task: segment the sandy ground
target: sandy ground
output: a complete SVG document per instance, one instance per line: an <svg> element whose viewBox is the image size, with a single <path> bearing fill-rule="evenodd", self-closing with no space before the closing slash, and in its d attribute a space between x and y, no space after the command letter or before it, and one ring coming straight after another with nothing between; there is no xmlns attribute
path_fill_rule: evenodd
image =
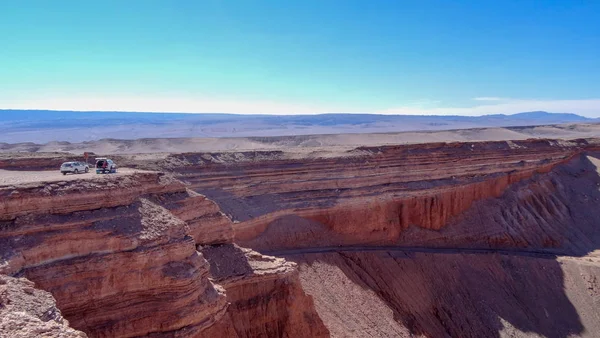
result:
<svg viewBox="0 0 600 338"><path fill-rule="evenodd" d="M289 150L310 152L315 151L331 151L335 149L345 150L363 146L378 146L382 145L439 142L464 142L518 140L535 138L570 139L600 137L600 124L572 124L526 127L486 128L464 129L437 131L399 132L393 133L342 133L338 134L254 137L226 137L216 138L212 137L196 138L160 138L128 140L111 139L79 143L59 142L50 142L45 144L23 143L8 144L0 142L0 153L35 152L67 152L77 154L81 154L86 151L98 154L149 154L195 152L252 151L261 150Z"/></svg>
<svg viewBox="0 0 600 338"><path fill-rule="evenodd" d="M78 174L70 174L64 175L58 171L18 171L0 170L0 186L4 186L17 185L31 183L65 181L82 180L102 180L108 178L106 177L123 176L130 175L141 171L127 168L120 168L117 173L104 175L95 174L94 172Z"/></svg>

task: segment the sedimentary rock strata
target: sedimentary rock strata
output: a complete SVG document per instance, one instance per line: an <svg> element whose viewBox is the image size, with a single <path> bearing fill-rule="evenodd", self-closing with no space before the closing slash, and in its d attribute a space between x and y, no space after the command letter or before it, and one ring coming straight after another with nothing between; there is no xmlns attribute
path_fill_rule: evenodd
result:
<svg viewBox="0 0 600 338"><path fill-rule="evenodd" d="M209 281L209 265L196 248L196 242L188 233L188 225L164 208L144 197L185 191L183 185L158 173L143 173L124 178L109 178L101 182L78 181L18 188L8 187L2 189L2 230L0 234L2 245L2 273L15 276L23 276L36 283L36 287L51 292L59 307L72 326L93 336L136 336L162 332L194 334L211 325L225 313L227 306L225 295Z"/></svg>
<svg viewBox="0 0 600 338"><path fill-rule="evenodd" d="M131 166L164 171L139 171L117 176L84 175L67 180L0 185L0 331L24 335L48 331L48 336L133 337L289 337L362 336L491 337L535 335L553 337L600 335L600 295L598 287L600 259L600 148L591 140L528 140L524 141L409 145L361 148L345 152L301 156L278 151L231 153L193 153L166 155L148 162L131 156Z"/></svg>
<svg viewBox="0 0 600 338"><path fill-rule="evenodd" d="M257 253L244 252L241 256L211 257L217 264L234 265L239 261L249 265L242 275L219 278L211 275L211 265L197 249L198 244L208 253L216 245L233 245L232 223L213 201L186 188L184 184L170 176L154 172L140 172L129 176L107 176L103 179L31 183L19 186L0 187L0 212L1 274L29 278L40 289L50 292L71 326L94 337L173 336L211 336L210 327L230 327L233 336L252 336L256 333L283 333L295 335L307 328L314 328L315 332L327 332L314 311L310 298L303 293L295 265L284 260L264 257ZM263 297L274 306L270 312L250 300ZM10 311L7 324L14 323L14 311ZM250 320L255 317L266 319L262 321Z"/></svg>
<svg viewBox="0 0 600 338"><path fill-rule="evenodd" d="M197 244L210 245L228 243L232 243L234 235L231 221L220 209L216 203L197 193L191 190L187 189L186 190L173 193L163 194L152 196L155 201L169 210L177 217L186 223L188 228L188 233L194 240Z"/></svg>
<svg viewBox="0 0 600 338"><path fill-rule="evenodd" d="M317 312L333 336L368 336L487 337L540 335L549 337L594 336L600 332L596 319L600 319L597 288L600 236L600 159L597 146L584 141L565 142L532 141L437 145L433 144L361 149L341 157L300 160L277 157L268 161L256 162L247 156L234 165L181 154L187 165L175 171L196 191L212 198L235 220L236 242L257 250L283 256L300 264L300 275L304 289L315 301ZM375 312L366 311L363 306L376 306Z"/></svg>
<svg viewBox="0 0 600 338"><path fill-rule="evenodd" d="M227 316L221 323L203 333L205 337L326 337L330 334L323 324L320 317L316 314L312 298L306 295L301 286L296 265L281 258L265 256L251 250L242 248L232 244L203 247L201 251L211 265L211 273L216 283L224 287L230 304Z"/></svg>
<svg viewBox="0 0 600 338"><path fill-rule="evenodd" d="M290 248L338 245L395 245L402 242L404 232L411 227L439 231L453 219L470 208L474 202L500 196L511 185L532 177L547 173L557 166L568 162L584 149L591 149L587 141L562 141L532 140L528 141L414 145L357 149L342 157L307 159L283 159L279 155L270 160L258 161L249 156L233 164L189 154L179 155L188 164L176 170L182 180L190 183L190 188L207 196L218 203L222 210L235 220L236 242L253 248L272 251Z"/></svg>

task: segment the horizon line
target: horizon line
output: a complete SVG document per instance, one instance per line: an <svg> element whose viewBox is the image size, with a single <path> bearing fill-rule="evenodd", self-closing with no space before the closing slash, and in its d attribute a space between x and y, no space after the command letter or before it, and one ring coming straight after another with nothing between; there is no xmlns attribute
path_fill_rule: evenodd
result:
<svg viewBox="0 0 600 338"><path fill-rule="evenodd" d="M560 115L568 114L569 115L575 115L587 119L595 119L575 113L565 112L552 112L541 110L525 111L511 114L501 113L474 115L461 115L455 114L451 115L429 114L387 114L364 112L329 112L309 114L280 113L276 114L266 114L252 113L248 114L242 113L220 112L189 112L167 111L162 112L156 111L135 111L103 110L67 110L45 109L8 109L0 108L0 112L13 111L61 112L78 113L118 113L141 114L174 114L189 115L193 114L198 115L223 115L246 116L309 116L332 115L362 115L385 116L400 116L413 117L417 116L438 117L473 117L506 116L510 116L529 113L542 113Z"/></svg>

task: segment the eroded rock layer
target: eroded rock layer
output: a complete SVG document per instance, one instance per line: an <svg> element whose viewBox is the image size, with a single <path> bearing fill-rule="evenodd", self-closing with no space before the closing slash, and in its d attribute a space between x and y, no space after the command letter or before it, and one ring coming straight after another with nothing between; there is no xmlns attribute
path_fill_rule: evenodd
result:
<svg viewBox="0 0 600 338"><path fill-rule="evenodd" d="M197 244L208 245L228 243L232 243L234 235L231 221L220 209L216 203L197 193L191 190L187 189L183 191L152 196L154 201L168 209L176 216L185 222L189 229L188 234L194 239Z"/></svg>
<svg viewBox="0 0 600 338"><path fill-rule="evenodd" d="M26 307L0 307L0 330L14 330L25 321L33 326L23 333L46 329L66 337L86 334L93 337L321 337L388 336L465 337L541 336L545 337L600 336L600 299L598 295L600 234L600 149L586 140L567 141L529 140L525 141L408 145L356 149L342 154L292 155L276 151L262 152L166 155L150 165L171 173L146 172L87 179L0 186L0 274L17 292L10 295L39 295L52 317ZM135 159L135 167L148 169L146 161Z"/></svg>
<svg viewBox="0 0 600 338"><path fill-rule="evenodd" d="M562 142L537 140L533 141L438 145L434 144L359 149L342 157L295 160L275 156L270 160L256 161L248 154L233 164L218 157L183 155L179 158L185 165L175 170L192 189L213 198L235 221L236 241L251 248L298 262L303 289L313 297L317 311L332 336L369 336L482 337L531 336L560 337L581 336L594 337L600 334L600 299L598 295L600 232L600 157L597 147L584 141Z"/></svg>
<svg viewBox="0 0 600 338"><path fill-rule="evenodd" d="M313 302L311 297L306 295L301 286L296 265L283 259L262 255L252 250L241 248L232 244L203 247L201 251L210 263L212 275L216 282L225 288L230 305L227 317L219 324L209 329L203 333L205 337L326 337L330 334L316 313Z"/></svg>
<svg viewBox="0 0 600 338"><path fill-rule="evenodd" d="M50 292L56 299L58 306L72 326L93 336L137 336L155 333L169 333L183 335L194 335L217 321L226 312L227 304L224 293L209 281L209 265L196 248L196 243L185 222L149 199L161 194L186 192L182 184L162 174L154 173L141 173L130 176L110 178L100 181L76 181L1 188L0 193L3 197L0 209L0 214L3 220L0 233L2 261L0 267L1 273L26 277L36 283L36 287Z"/></svg>
<svg viewBox="0 0 600 338"><path fill-rule="evenodd" d="M191 184L190 188L216 201L224 212L235 220L236 241L243 245L262 250L283 250L291 248L339 245L395 245L402 241L402 233L411 227L433 230L439 230L455 217L467 210L477 201L500 196L510 185L539 174L547 173L559 164L565 163L585 149L591 149L587 141L564 141L531 140L527 141L412 145L356 149L342 157L299 159L286 159L275 153L270 161L263 159L267 154L246 155L233 164L216 155L183 154L176 158L183 164L175 169L181 179Z"/></svg>
<svg viewBox="0 0 600 338"><path fill-rule="evenodd" d="M295 264L234 246L232 222L213 201L185 187L181 182L165 174L153 172L139 172L131 175L66 181L29 183L24 185L0 187L0 255L0 274L23 276L35 282L37 287L50 292L61 310L72 326L94 337L168 336L173 337L212 337L227 333L231 337L276 336L327 336L327 330L315 312L311 298L303 293ZM246 268L233 275L224 275L214 266L235 267L241 264ZM196 246L208 253L220 252L221 248L228 248L240 254L209 255L210 265ZM4 317L10 327L14 327L13 310Z"/></svg>

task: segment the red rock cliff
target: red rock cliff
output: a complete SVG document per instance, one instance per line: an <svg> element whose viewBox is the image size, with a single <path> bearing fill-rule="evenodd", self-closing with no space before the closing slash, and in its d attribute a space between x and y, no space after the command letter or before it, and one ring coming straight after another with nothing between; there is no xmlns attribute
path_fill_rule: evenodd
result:
<svg viewBox="0 0 600 338"><path fill-rule="evenodd" d="M203 337L228 332L229 336L250 337L262 334L281 336L327 336L327 331L314 309L311 298L303 293L295 264L269 257L234 246L232 223L213 201L188 189L180 182L165 174L149 172L139 172L131 175L97 177L91 176L76 180L0 187L0 239L1 249L0 274L25 277L34 282L37 288L50 292L71 326L93 337L127 337L151 335L164 336ZM240 255L208 255L208 262L202 252L212 253L231 247ZM245 266L243 270L227 270L232 274L223 274L219 266Z"/></svg>
<svg viewBox="0 0 600 338"><path fill-rule="evenodd" d="M176 335L192 335L201 331L222 317L227 308L224 292L209 280L209 264L196 250L194 239L188 233L187 224L144 196L148 196L185 190L183 185L161 174L141 173L123 178L119 177L88 181L86 180L33 185L19 188L7 187L1 189L0 217L4 220L0 232L2 263L0 273L27 277L39 288L51 292L59 307L72 326L93 336L137 336L155 333L168 333Z"/></svg>
<svg viewBox="0 0 600 338"><path fill-rule="evenodd" d="M199 250L209 263L212 280L224 288L229 305L226 315L218 322L200 333L201 337L325 337L329 334L316 312L311 297L306 295L301 286L296 265L284 259L261 255L257 252L233 244L233 232L231 220L225 216L214 202L192 191L188 190L180 193L164 194L157 196L155 200L190 225L190 233L195 238Z"/></svg>
<svg viewBox="0 0 600 338"><path fill-rule="evenodd" d="M270 160L255 161L256 155L248 154L235 164L222 164L220 158L192 155L181 155L180 161L187 164L176 170L182 179L190 183L190 188L205 195L218 202L222 210L230 215L237 222L234 226L236 241L242 245L261 250L275 251L292 248L339 245L395 245L401 242L407 229L414 227L431 230L439 230L480 200L498 197L511 185L536 175L546 173L556 166L567 162L588 146L585 141L562 142L543 140L524 141L410 145L359 149L340 157L304 159L284 159L279 153Z"/></svg>

